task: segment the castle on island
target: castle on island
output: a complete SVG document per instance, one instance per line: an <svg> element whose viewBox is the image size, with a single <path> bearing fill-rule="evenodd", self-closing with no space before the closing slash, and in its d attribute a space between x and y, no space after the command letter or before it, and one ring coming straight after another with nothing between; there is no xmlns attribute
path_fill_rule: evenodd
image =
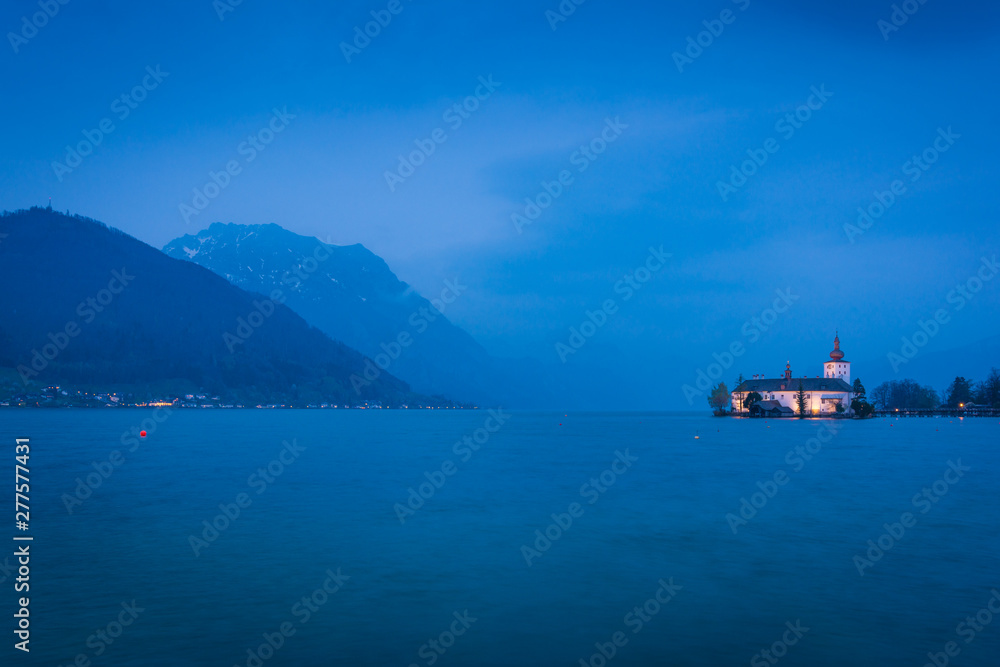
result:
<svg viewBox="0 0 1000 667"><path fill-rule="evenodd" d="M771 379L759 374L744 382L731 392L731 407L734 414L748 414L749 410L743 407L744 398L751 392L759 393L762 399L752 406L754 413L770 417L795 416L798 412L798 394L800 386L805 395L805 414L817 416L838 414L838 405L846 416L851 414L852 387L851 382L851 363L845 359L840 347L839 333L834 340L834 348L828 360L823 362L823 376L794 378L789 361L782 377Z"/></svg>

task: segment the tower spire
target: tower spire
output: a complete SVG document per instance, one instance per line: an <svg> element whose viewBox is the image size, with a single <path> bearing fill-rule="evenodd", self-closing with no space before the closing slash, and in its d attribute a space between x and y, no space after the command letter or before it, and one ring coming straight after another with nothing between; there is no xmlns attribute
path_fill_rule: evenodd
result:
<svg viewBox="0 0 1000 667"><path fill-rule="evenodd" d="M839 330L835 335L834 346L834 350L830 353L830 357L832 361L840 361L845 355L840 349Z"/></svg>

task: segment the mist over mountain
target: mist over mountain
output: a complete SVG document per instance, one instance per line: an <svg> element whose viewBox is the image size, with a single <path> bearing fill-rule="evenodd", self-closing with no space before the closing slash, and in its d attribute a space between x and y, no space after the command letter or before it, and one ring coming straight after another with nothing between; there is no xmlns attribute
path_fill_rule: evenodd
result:
<svg viewBox="0 0 1000 667"><path fill-rule="evenodd" d="M389 405L425 401L389 371L356 388L350 378L365 371L366 361L361 353L324 335L283 304L280 294L247 292L194 263L177 260L121 232L89 219L36 208L0 216L0 278L10 287L0 294L0 367L16 368L22 379L34 382L126 386L151 391L150 387L179 386L198 388L246 401L305 403L323 401L358 404L368 401Z"/></svg>
<svg viewBox="0 0 1000 667"><path fill-rule="evenodd" d="M442 280L441 292L423 297L397 278L385 261L361 245L338 246L291 232L275 224L247 225L215 223L203 231L173 240L163 248L167 255L201 265L246 290L262 293L281 290L287 306L332 338L359 350L379 363L365 378L376 372L389 372L407 381L416 391L486 404L532 405L556 393L540 366L529 361L496 360L468 334L448 320L448 308L466 289L457 278Z"/></svg>

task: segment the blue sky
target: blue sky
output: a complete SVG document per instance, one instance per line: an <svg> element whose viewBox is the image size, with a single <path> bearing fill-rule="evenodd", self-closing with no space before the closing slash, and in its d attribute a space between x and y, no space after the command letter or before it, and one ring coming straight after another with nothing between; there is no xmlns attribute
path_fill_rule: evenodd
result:
<svg viewBox="0 0 1000 667"><path fill-rule="evenodd" d="M614 283L646 261L650 245L674 255L567 363L592 371L595 387L611 404L686 408L681 387L734 341L748 342L741 326L771 305L779 288L800 297L725 375L779 372L790 359L796 373L818 374L837 328L857 374L866 377L860 362L882 360L948 301L946 295L999 249L995 184L999 144L995 124L999 11L992 3L927 1L885 38L877 21L891 19L893 3L687 2L583 3L553 30L545 11L558 11L559 2L457 3L409 2L348 64L340 46L389 2L273 3L246 0L221 17L211 0L158 5L71 1L25 42L10 38L39 7L37 2L8 2L0 13L4 129L0 147L0 209L46 203L100 219L156 246L215 222L276 223L300 233L367 245L423 294L435 294L449 277L470 287L448 315L492 351L560 363L554 347L607 298L616 298ZM931 353L997 334L1000 321L1000 279L984 287L920 353ZM390 191L384 174L440 127L448 137L405 181ZM510 219L566 169L574 182L520 234ZM850 242L844 227L898 178L906 190L870 228ZM107 117L115 127L61 182L51 165ZM241 169L204 210L186 222L179 209L233 159ZM771 137L780 147L725 201L717 185ZM731 22L680 73L673 57L726 10ZM158 67L169 74L122 120L111 103ZM775 125L823 85L832 94L788 139ZM295 116L250 163L240 143L268 126L275 107ZM902 169L949 128L958 136L916 182ZM499 85L455 128L444 115L491 75ZM608 118L628 126L581 172L578 150L600 135ZM624 386L600 381L606 368L633 379Z"/></svg>

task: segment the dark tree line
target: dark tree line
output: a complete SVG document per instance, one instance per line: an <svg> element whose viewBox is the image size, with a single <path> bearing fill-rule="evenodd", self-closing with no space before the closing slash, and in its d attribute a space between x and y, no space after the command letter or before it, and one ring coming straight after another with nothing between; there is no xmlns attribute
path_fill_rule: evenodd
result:
<svg viewBox="0 0 1000 667"><path fill-rule="evenodd" d="M979 382L974 381L961 376L955 378L946 391L946 405L953 408L971 404L996 408L1000 408L1000 370L994 367L985 379Z"/></svg>
<svg viewBox="0 0 1000 667"><path fill-rule="evenodd" d="M878 385L869 395L874 406L879 409L888 410L909 410L937 408L941 402L938 392L929 386L924 386L911 379L893 380Z"/></svg>
<svg viewBox="0 0 1000 667"><path fill-rule="evenodd" d="M932 387L918 384L916 381L909 379L884 382L874 389L869 396L876 408L887 410L897 410L932 409L944 406L956 408L972 404L1000 408L1000 370L994 367L983 381L977 382L961 376L955 378L944 393L944 398Z"/></svg>

